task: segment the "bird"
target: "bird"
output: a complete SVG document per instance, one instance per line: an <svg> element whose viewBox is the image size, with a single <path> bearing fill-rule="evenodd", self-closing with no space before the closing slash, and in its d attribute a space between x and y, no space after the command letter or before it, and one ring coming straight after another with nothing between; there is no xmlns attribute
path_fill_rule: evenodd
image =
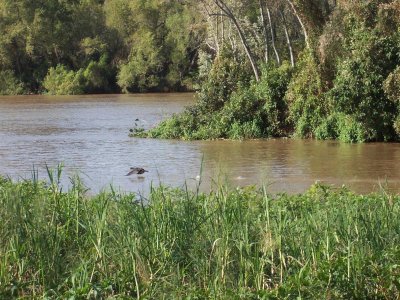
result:
<svg viewBox="0 0 400 300"><path fill-rule="evenodd" d="M137 175L144 174L145 172L149 172L143 168L137 167L131 167L130 170L126 176L129 176L133 174L139 174Z"/></svg>

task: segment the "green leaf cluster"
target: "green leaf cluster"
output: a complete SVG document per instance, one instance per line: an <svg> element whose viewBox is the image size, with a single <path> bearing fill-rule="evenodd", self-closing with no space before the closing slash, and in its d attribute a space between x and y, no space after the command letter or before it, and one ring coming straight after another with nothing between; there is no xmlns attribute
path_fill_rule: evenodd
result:
<svg viewBox="0 0 400 300"><path fill-rule="evenodd" d="M15 95L22 94L24 91L24 87L22 83L15 76L12 71L8 70L4 70L6 71L0 71L0 95Z"/></svg>

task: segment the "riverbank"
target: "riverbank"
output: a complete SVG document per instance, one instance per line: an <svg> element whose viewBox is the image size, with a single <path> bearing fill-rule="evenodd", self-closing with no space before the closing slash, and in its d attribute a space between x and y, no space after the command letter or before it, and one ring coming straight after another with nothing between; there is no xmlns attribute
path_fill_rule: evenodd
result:
<svg viewBox="0 0 400 300"><path fill-rule="evenodd" d="M53 174L47 184L32 180L13 182L5 178L0 179L0 298L81 298L200 299L258 299L331 298L358 299L373 298L394 299L400 296L399 278L400 210L400 197L382 192L365 196L354 194L345 189L332 190L324 186L314 185L305 193L291 196L283 194L272 197L262 189L248 188L229 190L222 186L210 195L163 187L152 188L149 199L140 199L136 194L120 194L114 191L101 193L92 197L85 196L85 189L78 179L73 180L72 188L66 192L59 191L57 174Z"/></svg>

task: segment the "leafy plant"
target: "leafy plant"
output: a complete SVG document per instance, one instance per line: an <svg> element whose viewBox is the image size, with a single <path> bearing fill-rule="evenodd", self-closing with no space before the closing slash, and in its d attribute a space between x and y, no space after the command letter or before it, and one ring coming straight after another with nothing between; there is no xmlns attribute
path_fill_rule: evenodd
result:
<svg viewBox="0 0 400 300"><path fill-rule="evenodd" d="M23 83L16 78L12 71L8 70L1 70L0 73L0 95L15 95L24 93L24 88Z"/></svg>
<svg viewBox="0 0 400 300"><path fill-rule="evenodd" d="M69 70L63 65L57 65L57 68L50 68L48 73L44 80L43 85L49 94L58 95L67 95L82 94L84 90L85 83L84 82L85 78L82 70L76 72Z"/></svg>

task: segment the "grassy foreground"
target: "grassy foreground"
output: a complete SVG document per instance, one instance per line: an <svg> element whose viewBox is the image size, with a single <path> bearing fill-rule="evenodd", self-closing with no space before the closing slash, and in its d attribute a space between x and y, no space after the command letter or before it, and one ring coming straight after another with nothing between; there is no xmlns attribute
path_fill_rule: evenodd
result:
<svg viewBox="0 0 400 300"><path fill-rule="evenodd" d="M333 191L324 186L314 185L305 194L292 196L284 195L270 196L262 190L247 188L230 191L223 187L207 195L162 187L153 189L147 203L143 205L132 195L121 195L114 192L102 193L92 197L85 196L85 190L77 179L69 192L61 192L54 178L46 185L35 180L16 182L1 177L0 187L0 298L102 299L289 299L397 299L400 295L400 198L383 192L364 196L353 194L345 189Z"/></svg>

